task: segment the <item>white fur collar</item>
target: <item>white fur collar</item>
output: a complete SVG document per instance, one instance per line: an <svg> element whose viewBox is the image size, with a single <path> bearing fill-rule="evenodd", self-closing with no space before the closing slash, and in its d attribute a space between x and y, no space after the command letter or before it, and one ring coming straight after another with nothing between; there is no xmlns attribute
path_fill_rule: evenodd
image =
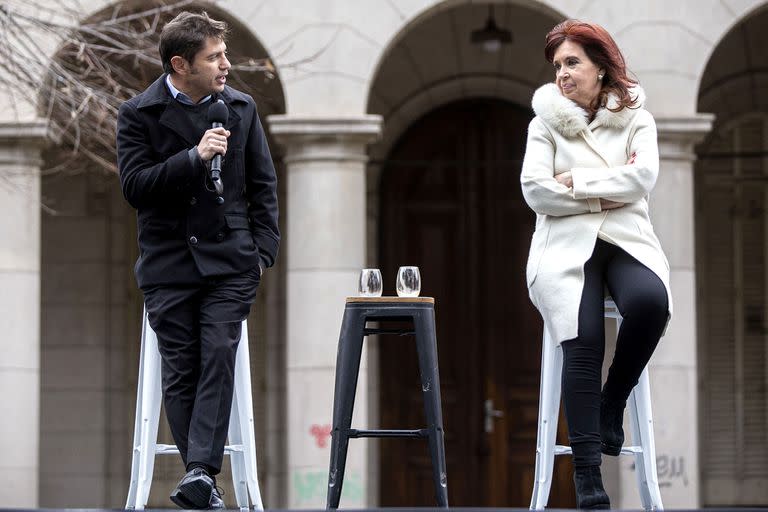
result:
<svg viewBox="0 0 768 512"><path fill-rule="evenodd" d="M537 89L533 96L532 105L534 112L548 125L567 137L572 137L588 127L588 113L573 101L563 96L555 83L548 83ZM613 128L623 128L630 122L637 112L637 107L643 107L645 100L645 94L641 86L637 85L629 90L631 98L637 97L637 101L633 108L624 108L617 112L613 112L608 109L617 107L617 97L613 94L609 94L606 107L599 109L593 122L595 126L600 125Z"/></svg>

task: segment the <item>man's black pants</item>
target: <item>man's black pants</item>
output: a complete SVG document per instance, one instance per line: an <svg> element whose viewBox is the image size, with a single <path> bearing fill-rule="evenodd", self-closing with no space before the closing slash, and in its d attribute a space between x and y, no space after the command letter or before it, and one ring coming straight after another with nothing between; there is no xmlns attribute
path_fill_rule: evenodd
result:
<svg viewBox="0 0 768 512"><path fill-rule="evenodd" d="M220 471L231 411L236 353L241 333L241 323L248 315L260 281L260 267L255 268L239 275L208 279L199 285L154 287L143 291L150 324L157 335L162 361L162 382L165 410L172 434L185 465L192 463L204 463L216 474Z"/></svg>
<svg viewBox="0 0 768 512"><path fill-rule="evenodd" d="M578 338L562 342L563 356L562 391L574 466L600 465L600 441L601 372L605 350L604 309L605 288L606 285L623 318L617 338L615 354L603 390L605 397L612 401L626 400L648 362L662 334L668 319L668 298L666 288L658 276L618 246L598 239L593 254L584 266L585 280L579 311Z"/></svg>

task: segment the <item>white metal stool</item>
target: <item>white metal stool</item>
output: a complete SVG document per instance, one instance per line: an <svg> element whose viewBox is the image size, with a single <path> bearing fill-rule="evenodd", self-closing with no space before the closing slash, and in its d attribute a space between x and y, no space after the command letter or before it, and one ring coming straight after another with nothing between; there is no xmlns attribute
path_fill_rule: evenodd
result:
<svg viewBox="0 0 768 512"><path fill-rule="evenodd" d="M543 344L535 475L534 487L530 506L530 510L542 510L547 506L551 485L555 455L571 454L571 448L567 446L555 445L561 393L561 377L563 361L562 349L551 340L545 326ZM634 455L636 472L642 505L647 510L663 510L657 475L649 379L646 367L629 397L627 405L629 410L631 431L634 446L622 446L621 455ZM617 328L621 325L622 318L613 300L605 300L605 317L617 319Z"/></svg>
<svg viewBox="0 0 768 512"><path fill-rule="evenodd" d="M142 337L137 395L137 401L132 460L131 480L125 509L144 509L148 499L153 476L155 454L179 454L177 446L157 443L158 424L161 407L161 361L156 334L149 324L145 310L143 317ZM245 509L249 508L249 491L254 510L264 510L258 482L255 446L254 417L252 401L248 343L247 323L243 320L241 338L237 350L234 380L234 389L228 436L229 443L224 452L230 456L232 478L238 508Z"/></svg>

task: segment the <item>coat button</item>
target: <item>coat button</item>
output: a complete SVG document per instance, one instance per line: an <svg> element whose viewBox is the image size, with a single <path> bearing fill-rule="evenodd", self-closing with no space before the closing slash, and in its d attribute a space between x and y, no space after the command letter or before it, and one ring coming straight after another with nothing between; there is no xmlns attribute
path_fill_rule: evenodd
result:
<svg viewBox="0 0 768 512"><path fill-rule="evenodd" d="M220 242L221 240L222 242L224 238L224 234L222 232L218 232L216 236L216 240Z"/></svg>
<svg viewBox="0 0 768 512"><path fill-rule="evenodd" d="M218 196L216 199L217 204L221 205L222 204L225 202L224 198L222 196Z"/></svg>
<svg viewBox="0 0 768 512"><path fill-rule="evenodd" d="M197 237L195 236L191 236L189 239L190 244L193 245L197 245L198 241Z"/></svg>
<svg viewBox="0 0 768 512"><path fill-rule="evenodd" d="M197 199L196 197L192 197L189 201L189 204L193 206L197 204Z"/></svg>

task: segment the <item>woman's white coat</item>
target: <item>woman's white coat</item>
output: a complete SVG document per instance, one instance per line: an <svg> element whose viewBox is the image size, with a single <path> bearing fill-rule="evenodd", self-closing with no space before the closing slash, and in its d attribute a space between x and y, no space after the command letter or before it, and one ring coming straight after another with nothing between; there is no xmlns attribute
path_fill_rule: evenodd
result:
<svg viewBox="0 0 768 512"><path fill-rule="evenodd" d="M636 108L625 108L617 112L609 111L617 105L615 97L609 96L606 107L600 109L590 123L586 111L574 102L564 97L553 82L538 88L533 97L532 104L536 116L529 125L527 144L521 175L522 190L526 202L536 213L536 229L532 238L526 274L530 297L542 316L551 338L557 343L577 337L579 306L584 283L584 264L592 254L598 236L622 248L660 277L668 292L670 318L672 303L669 282L669 265L653 230L648 211L648 196L655 184L659 170L659 162L656 127L652 115L643 108L645 96L640 86L630 90L632 97L637 97ZM555 180L555 173L572 171L573 188L569 188ZM624 207L601 211L599 197L624 203ZM632 164L626 164L634 153L635 159Z"/></svg>

